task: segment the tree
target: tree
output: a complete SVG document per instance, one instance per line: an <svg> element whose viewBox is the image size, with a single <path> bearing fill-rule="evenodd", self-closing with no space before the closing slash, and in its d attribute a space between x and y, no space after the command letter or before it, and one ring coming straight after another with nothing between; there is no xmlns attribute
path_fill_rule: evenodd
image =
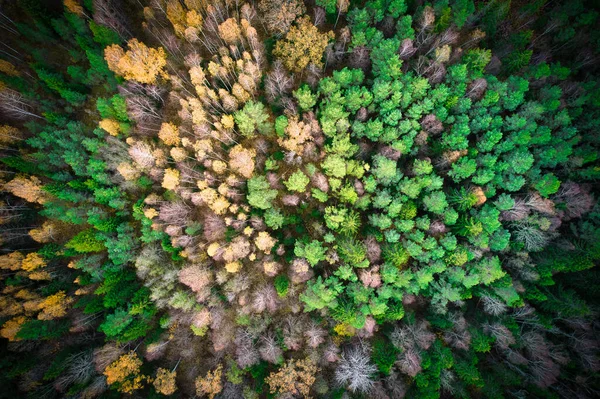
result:
<svg viewBox="0 0 600 399"><path fill-rule="evenodd" d="M288 70L299 73L305 70L310 63L319 68L323 67L322 59L325 48L330 40L334 37L334 32L320 33L317 27L312 24L309 17L305 16L296 21L296 25L292 26L284 38L276 43L273 54L281 59Z"/></svg>
<svg viewBox="0 0 600 399"><path fill-rule="evenodd" d="M312 360L308 359L298 360L288 360L285 365L276 372L271 372L264 381L269 385L271 394L281 394L300 395L305 398L309 396L310 390L315 381L315 375L319 370Z"/></svg>
<svg viewBox="0 0 600 399"><path fill-rule="evenodd" d="M163 395L172 395L177 390L176 383L176 372L172 371L162 368L158 368L153 384L157 392Z"/></svg>
<svg viewBox="0 0 600 399"><path fill-rule="evenodd" d="M162 187L168 190L175 190L179 184L180 180L180 174L179 170L170 168L169 168L165 170L165 171L162 184Z"/></svg>
<svg viewBox="0 0 600 399"><path fill-rule="evenodd" d="M179 130L177 126L172 123L163 123L158 133L159 138L168 146L176 146L180 144Z"/></svg>
<svg viewBox="0 0 600 399"><path fill-rule="evenodd" d="M134 351L130 351L130 352L121 356L107 367L106 368L103 373L106 377L106 382L110 385L114 385L119 392L130 394L137 390L142 389L148 377L140 374L142 362Z"/></svg>
<svg viewBox="0 0 600 399"><path fill-rule="evenodd" d="M427 209L429 211L436 214L443 214L445 210L448 206L445 193L441 191L437 191L427 195L423 198L423 202Z"/></svg>
<svg viewBox="0 0 600 399"><path fill-rule="evenodd" d="M140 83L155 84L159 78L168 78L168 75L164 69L166 65L166 53L162 47L156 49L147 47L145 44L134 38L128 41L128 50L126 51L120 46L116 44L108 46L104 51L106 60L110 69L112 71L128 80L132 80Z"/></svg>
<svg viewBox="0 0 600 399"><path fill-rule="evenodd" d="M373 379L378 367L370 363L370 358L363 348L355 346L346 351L342 356L338 366L335 371L335 379L337 383L347 387L350 391L354 392L367 393L373 388L374 383Z"/></svg>
<svg viewBox="0 0 600 399"><path fill-rule="evenodd" d="M196 390L196 394L200 396L205 395L212 399L223 390L222 375L223 368L221 363L216 369L208 372L205 377L198 377L195 381Z"/></svg>
<svg viewBox="0 0 600 399"><path fill-rule="evenodd" d="M229 167L234 171L238 173L247 179L251 178L254 172L255 164L254 160L256 156L256 151L253 149L247 149L239 145L235 145L229 152Z"/></svg>
<svg viewBox="0 0 600 399"><path fill-rule="evenodd" d="M304 192L310 180L302 171L298 170L291 175L288 180L284 182L284 183L288 190L293 191L300 192Z"/></svg>
<svg viewBox="0 0 600 399"><path fill-rule="evenodd" d="M279 35L287 33L295 19L305 13L306 9L303 2L299 0L260 0L258 7L267 28L271 33Z"/></svg>
<svg viewBox="0 0 600 399"><path fill-rule="evenodd" d="M69 305L73 302L73 298L68 297L64 291L60 291L55 294L49 296L44 299L39 305L40 312L37 317L40 320L52 320L58 318L64 317L67 313L67 309Z"/></svg>
<svg viewBox="0 0 600 399"><path fill-rule="evenodd" d="M43 204L51 198L46 192L42 190L41 180L35 176L25 177L19 176L4 184L3 189L18 197L22 198L29 202L37 202L35 203Z"/></svg>
<svg viewBox="0 0 600 399"><path fill-rule="evenodd" d="M271 133L273 128L272 124L269 119L269 114L266 112L264 104L260 102L255 102L251 100L244 105L243 109L235 112L234 117L236 124L237 124L241 134L248 137L252 137L255 135L255 131L265 135Z"/></svg>
<svg viewBox="0 0 600 399"><path fill-rule="evenodd" d="M277 190L271 189L267 179L263 176L257 176L248 180L248 191L247 198L250 205L256 208L266 210L272 207L272 202L277 196Z"/></svg>
<svg viewBox="0 0 600 399"><path fill-rule="evenodd" d="M325 253L326 249L322 245L320 241L314 240L307 244L297 241L294 248L294 253L296 256L305 258L311 266L315 266L321 261L325 259Z"/></svg>

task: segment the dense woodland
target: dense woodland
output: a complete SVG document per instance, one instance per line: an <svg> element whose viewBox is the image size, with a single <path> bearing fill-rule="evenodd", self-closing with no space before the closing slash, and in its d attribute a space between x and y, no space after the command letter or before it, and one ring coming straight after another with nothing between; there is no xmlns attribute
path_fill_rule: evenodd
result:
<svg viewBox="0 0 600 399"><path fill-rule="evenodd" d="M600 274L595 267L600 259L600 112L600 14L593 0L508 0L0 0L0 398L208 398L212 399L589 398L600 397Z"/></svg>

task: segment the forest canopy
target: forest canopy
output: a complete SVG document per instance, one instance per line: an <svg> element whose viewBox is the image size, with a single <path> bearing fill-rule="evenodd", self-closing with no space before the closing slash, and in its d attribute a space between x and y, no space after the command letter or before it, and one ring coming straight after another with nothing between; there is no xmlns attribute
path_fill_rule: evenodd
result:
<svg viewBox="0 0 600 399"><path fill-rule="evenodd" d="M600 207L598 203L600 171L600 14L594 1L424 0L0 0L0 341L0 398L208 398L212 399L585 398L600 397L600 273Z"/></svg>

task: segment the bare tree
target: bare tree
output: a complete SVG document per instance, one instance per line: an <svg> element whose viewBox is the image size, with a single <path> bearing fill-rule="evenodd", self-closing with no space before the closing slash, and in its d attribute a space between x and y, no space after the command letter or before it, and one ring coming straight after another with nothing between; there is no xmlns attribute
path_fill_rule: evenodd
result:
<svg viewBox="0 0 600 399"><path fill-rule="evenodd" d="M335 371L335 379L337 383L348 388L350 391L355 392L368 393L373 387L374 383L373 379L374 375L377 371L377 367L371 364L369 355L362 346L354 346L344 352L342 356L339 364Z"/></svg>
<svg viewBox="0 0 600 399"><path fill-rule="evenodd" d="M272 333L268 333L268 334L261 337L260 342L259 352L262 359L271 363L276 364L280 363L283 358L283 352L277 341L275 337Z"/></svg>
<svg viewBox="0 0 600 399"><path fill-rule="evenodd" d="M10 89L5 89L0 92L0 112L8 117L20 120L32 117L40 119L45 119L33 112L33 108L24 98L20 93Z"/></svg>
<svg viewBox="0 0 600 399"><path fill-rule="evenodd" d="M276 60L273 65L273 70L267 74L265 81L265 90L269 101L273 101L282 96L289 94L293 86L293 78L290 76L280 60Z"/></svg>

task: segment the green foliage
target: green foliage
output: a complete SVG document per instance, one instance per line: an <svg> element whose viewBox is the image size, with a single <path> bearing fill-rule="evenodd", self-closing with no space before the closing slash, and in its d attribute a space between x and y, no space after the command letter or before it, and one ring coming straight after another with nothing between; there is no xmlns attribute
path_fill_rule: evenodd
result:
<svg viewBox="0 0 600 399"><path fill-rule="evenodd" d="M390 343L381 337L380 339L376 339L373 343L373 348L372 352L371 357L373 361L377 366L380 372L388 376L396 360L399 350Z"/></svg>
<svg viewBox="0 0 600 399"><path fill-rule="evenodd" d="M45 340L56 339L61 337L69 331L69 324L68 320L29 320L21 326L17 334L17 338L24 340Z"/></svg>
<svg viewBox="0 0 600 399"><path fill-rule="evenodd" d="M369 266L369 262L366 258L366 248L365 244L359 241L350 238L346 238L337 242L337 250L338 254L342 260L348 264L358 268L363 268Z"/></svg>
<svg viewBox="0 0 600 399"><path fill-rule="evenodd" d="M247 198L250 205L256 208L266 210L272 207L272 202L277 196L277 191L270 188L270 185L264 176L257 176L248 180L248 191Z"/></svg>
<svg viewBox="0 0 600 399"><path fill-rule="evenodd" d="M395 244L390 244L386 245L383 249L383 257L385 261L399 269L403 269L407 263L410 258L410 256L404 247L399 243Z"/></svg>
<svg viewBox="0 0 600 399"><path fill-rule="evenodd" d="M297 90L292 93L298 102L298 104L302 110L309 110L313 108L317 101L317 97L312 93L310 89L307 85L303 85Z"/></svg>
<svg viewBox="0 0 600 399"><path fill-rule="evenodd" d="M264 135L271 133L273 128L272 124L269 120L270 118L263 103L259 102L255 102L251 100L246 103L242 109L234 113L234 117L236 124L237 124L241 134L248 137L253 137L256 131Z"/></svg>
<svg viewBox="0 0 600 399"><path fill-rule="evenodd" d="M438 214L442 214L448 206L445 193L441 191L437 191L427 195L423 198L423 202L427 210L433 213Z"/></svg>
<svg viewBox="0 0 600 399"><path fill-rule="evenodd" d="M105 246L103 245L102 241L98 240L95 233L92 229L88 229L81 232L76 235L68 242L65 245L66 248L70 248L80 253L94 252L98 252L104 250Z"/></svg>
<svg viewBox="0 0 600 399"><path fill-rule="evenodd" d="M323 247L320 241L316 240L312 240L311 242L305 243L298 241L296 241L294 249L294 255L298 257L302 257L306 259L310 265L314 267L321 261L325 260L325 256L326 248Z"/></svg>
<svg viewBox="0 0 600 399"><path fill-rule="evenodd" d="M290 281L289 280L285 275L278 275L274 280L274 285L276 290L279 297L284 298L287 296L289 288Z"/></svg>
<svg viewBox="0 0 600 399"><path fill-rule="evenodd" d="M539 192L541 196L546 197L546 198L552 194L556 193L559 189L561 183L555 175L551 173L548 173L544 175L535 183L534 188Z"/></svg>
<svg viewBox="0 0 600 399"><path fill-rule="evenodd" d="M310 180L302 171L298 170L291 175L284 183L288 190L293 191L300 192L304 192Z"/></svg>
<svg viewBox="0 0 600 399"><path fill-rule="evenodd" d="M283 215L278 209L274 208L270 208L265 211L264 217L266 225L271 228L275 230L280 229L283 225L285 219Z"/></svg>

